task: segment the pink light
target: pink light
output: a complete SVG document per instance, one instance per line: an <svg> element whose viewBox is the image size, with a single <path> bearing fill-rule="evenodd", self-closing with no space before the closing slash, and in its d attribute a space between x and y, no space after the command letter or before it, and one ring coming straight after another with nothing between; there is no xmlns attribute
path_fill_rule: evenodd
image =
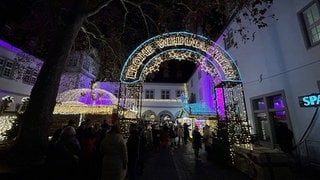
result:
<svg viewBox="0 0 320 180"><path fill-rule="evenodd" d="M223 89L224 88L216 88L216 99L218 107L217 106L218 111L218 115L219 115L221 120L224 120L225 118L224 100Z"/></svg>
<svg viewBox="0 0 320 180"><path fill-rule="evenodd" d="M111 105L113 104L111 99L109 98L111 97L105 96L107 95L103 96L99 95L99 93L95 92L91 93L93 92L88 92L84 95L79 97L78 101L88 105Z"/></svg>
<svg viewBox="0 0 320 180"><path fill-rule="evenodd" d="M201 72L202 73L202 77L200 81L200 88L202 92L201 91L202 97L202 101L205 102L206 102L210 109L210 111L213 111L215 107L214 106L212 91L212 79L210 75L205 74Z"/></svg>

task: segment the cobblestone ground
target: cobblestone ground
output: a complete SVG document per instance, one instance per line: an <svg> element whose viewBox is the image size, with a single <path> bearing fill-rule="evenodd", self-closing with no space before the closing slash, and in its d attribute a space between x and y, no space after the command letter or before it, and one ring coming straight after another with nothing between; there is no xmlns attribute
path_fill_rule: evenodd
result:
<svg viewBox="0 0 320 180"><path fill-rule="evenodd" d="M232 179L241 180L249 180L249 177L238 170L231 167L227 166L220 165L211 160L206 160L206 154L203 149L200 153L200 160L195 160L193 152L190 143L184 146L177 148L170 148L162 149L158 152L152 152L146 156L148 156L147 160L145 164L145 169L143 175L138 178L140 180L201 180L234 180Z"/></svg>

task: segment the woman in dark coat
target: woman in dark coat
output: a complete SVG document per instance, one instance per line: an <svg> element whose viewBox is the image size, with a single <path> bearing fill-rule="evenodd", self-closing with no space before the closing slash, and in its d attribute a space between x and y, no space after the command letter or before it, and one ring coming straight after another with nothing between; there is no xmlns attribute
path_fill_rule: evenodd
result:
<svg viewBox="0 0 320 180"><path fill-rule="evenodd" d="M198 126L195 126L195 127L192 133L192 146L194 150L194 154L196 159L199 159L199 152L202 147L201 148L202 144L202 135L200 134Z"/></svg>

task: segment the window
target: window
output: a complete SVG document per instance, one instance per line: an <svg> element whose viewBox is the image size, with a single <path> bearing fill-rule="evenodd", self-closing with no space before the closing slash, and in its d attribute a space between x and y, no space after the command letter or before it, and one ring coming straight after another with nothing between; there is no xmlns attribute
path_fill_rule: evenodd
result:
<svg viewBox="0 0 320 180"><path fill-rule="evenodd" d="M253 100L253 106L255 110L263 110L267 107L265 107L265 103L263 98L261 98Z"/></svg>
<svg viewBox="0 0 320 180"><path fill-rule="evenodd" d="M232 31L228 31L226 35L225 36L224 41L225 49L227 50L232 47L234 43L233 36L233 32Z"/></svg>
<svg viewBox="0 0 320 180"><path fill-rule="evenodd" d="M12 74L13 73L14 61L2 58L0 58L0 76L6 78L11 78Z"/></svg>
<svg viewBox="0 0 320 180"><path fill-rule="evenodd" d="M285 123L289 128L289 118L287 115L287 111L285 103L284 92L282 91L280 92L273 93L260 97L251 99L251 102L254 116L255 132L259 141L263 145L273 147L277 145L276 134L275 128L281 123Z"/></svg>
<svg viewBox="0 0 320 180"><path fill-rule="evenodd" d="M160 121L169 121L173 119L172 116L168 113L162 113L164 114L160 114L160 115L159 118L160 116Z"/></svg>
<svg viewBox="0 0 320 180"><path fill-rule="evenodd" d="M29 67L30 68L27 68L23 77L22 78L22 82L30 85L34 85L36 81L38 73L37 70Z"/></svg>
<svg viewBox="0 0 320 180"><path fill-rule="evenodd" d="M320 43L320 8L319 1L314 1L314 2L307 6L302 12L302 18L305 28L308 39L308 42L309 46L314 46Z"/></svg>
<svg viewBox="0 0 320 180"><path fill-rule="evenodd" d="M188 103L196 103L196 94L195 93L191 93Z"/></svg>
<svg viewBox="0 0 320 180"><path fill-rule="evenodd" d="M145 90L145 99L154 99L154 90Z"/></svg>
<svg viewBox="0 0 320 180"><path fill-rule="evenodd" d="M170 99L170 90L161 90L161 99Z"/></svg>
<svg viewBox="0 0 320 180"><path fill-rule="evenodd" d="M279 109L284 108L284 104L283 99L281 95L273 95L275 96L268 97L267 101L268 103L268 108L273 109Z"/></svg>
<svg viewBox="0 0 320 180"><path fill-rule="evenodd" d="M87 58L87 60L84 60L83 63L83 69L87 70L88 72L90 68L90 62Z"/></svg>
<svg viewBox="0 0 320 180"><path fill-rule="evenodd" d="M182 90L176 90L176 98L178 98L182 96L183 94L184 96L184 91Z"/></svg>
<svg viewBox="0 0 320 180"><path fill-rule="evenodd" d="M74 57L73 58L69 58L67 64L67 66L76 67L78 63L78 59Z"/></svg>

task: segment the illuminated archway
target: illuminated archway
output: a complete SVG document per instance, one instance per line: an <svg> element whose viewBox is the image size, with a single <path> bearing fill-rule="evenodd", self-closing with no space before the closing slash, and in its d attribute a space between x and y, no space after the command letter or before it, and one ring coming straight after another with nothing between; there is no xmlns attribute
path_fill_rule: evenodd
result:
<svg viewBox="0 0 320 180"><path fill-rule="evenodd" d="M148 74L159 70L160 64L165 61L177 59L180 60L188 60L200 65L202 70L210 74L213 78L216 85L228 83L241 83L241 77L237 67L232 58L226 51L213 41L203 36L187 32L171 32L150 38L135 49L128 58L125 63L121 73L120 81L125 84L134 84L143 81Z"/></svg>
<svg viewBox="0 0 320 180"><path fill-rule="evenodd" d="M156 113L151 110L149 110L145 111L142 115L142 119L149 121L154 121L156 117Z"/></svg>
<svg viewBox="0 0 320 180"><path fill-rule="evenodd" d="M165 111L161 111L158 115L156 119L161 122L170 121L175 121L175 117L174 116L170 111L164 110Z"/></svg>

